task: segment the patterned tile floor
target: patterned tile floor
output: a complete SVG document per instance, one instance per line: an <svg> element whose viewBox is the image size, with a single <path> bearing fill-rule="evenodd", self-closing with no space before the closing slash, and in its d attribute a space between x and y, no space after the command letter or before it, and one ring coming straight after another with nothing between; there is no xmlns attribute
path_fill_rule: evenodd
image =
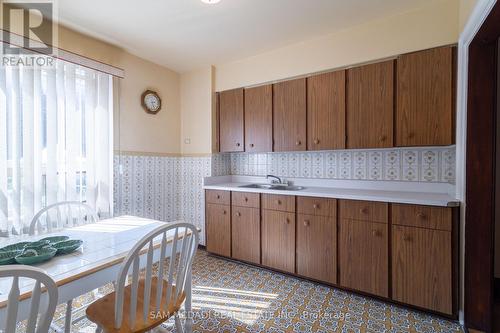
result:
<svg viewBox="0 0 500 333"><path fill-rule="evenodd" d="M448 321L441 318L421 313L333 288L262 269L213 257L202 251L198 251L193 268L193 304L194 332L381 332L463 332L458 323ZM72 332L94 332L95 326L85 318L73 326ZM65 305L58 307L57 314L61 317L55 321L62 325ZM93 298L90 294L74 301L78 304L84 304ZM165 326L173 332L173 320L169 320ZM109 291L112 286L107 286L99 290L104 293ZM75 316L85 313L82 307Z"/></svg>

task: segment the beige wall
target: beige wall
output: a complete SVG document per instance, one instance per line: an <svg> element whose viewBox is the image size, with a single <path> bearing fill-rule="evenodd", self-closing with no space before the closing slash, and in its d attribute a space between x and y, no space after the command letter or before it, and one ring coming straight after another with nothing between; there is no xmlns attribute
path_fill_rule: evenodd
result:
<svg viewBox="0 0 500 333"><path fill-rule="evenodd" d="M237 61L216 66L216 90L219 91L242 86L247 86L350 65L388 57L402 53L448 44L456 43L458 39L458 2L454 0L442 0L417 10L373 21L319 38L281 48L265 53Z"/></svg>
<svg viewBox="0 0 500 333"><path fill-rule="evenodd" d="M462 32L466 24L468 19L472 12L478 0L460 0L459 3L459 32Z"/></svg>
<svg viewBox="0 0 500 333"><path fill-rule="evenodd" d="M182 154L190 155L205 154L212 152L212 124L213 120L212 113L212 74L213 68L209 66L202 69L181 74L181 95L181 150Z"/></svg>
<svg viewBox="0 0 500 333"><path fill-rule="evenodd" d="M58 30L58 40L57 45L61 48L124 69L125 77L120 80L119 98L120 104L120 114L115 116L115 135L115 150L169 154L180 154L180 77L178 73L130 54L117 47L60 26ZM151 115L144 112L141 106L140 99L142 92L147 89L157 91L162 100L162 110L156 115Z"/></svg>

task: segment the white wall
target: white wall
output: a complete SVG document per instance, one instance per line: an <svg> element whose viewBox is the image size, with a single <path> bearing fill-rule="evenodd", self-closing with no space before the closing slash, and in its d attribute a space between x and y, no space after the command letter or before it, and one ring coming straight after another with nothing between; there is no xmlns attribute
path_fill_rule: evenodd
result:
<svg viewBox="0 0 500 333"><path fill-rule="evenodd" d="M238 87L253 85L356 64L375 60L413 51L449 44L457 43L459 32L459 3L455 0L440 0L413 11L402 13L368 22L351 28L338 31L328 35L277 49L233 62L216 65L216 91L225 90Z"/></svg>

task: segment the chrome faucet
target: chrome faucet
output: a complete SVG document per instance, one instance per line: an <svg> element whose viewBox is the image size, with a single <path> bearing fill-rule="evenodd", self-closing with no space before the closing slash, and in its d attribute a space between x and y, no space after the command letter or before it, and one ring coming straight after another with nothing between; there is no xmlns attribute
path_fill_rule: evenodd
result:
<svg viewBox="0 0 500 333"><path fill-rule="evenodd" d="M267 174L266 179L273 178L273 180L271 180L271 183L274 184L285 184L285 183L280 177L273 175L268 175Z"/></svg>

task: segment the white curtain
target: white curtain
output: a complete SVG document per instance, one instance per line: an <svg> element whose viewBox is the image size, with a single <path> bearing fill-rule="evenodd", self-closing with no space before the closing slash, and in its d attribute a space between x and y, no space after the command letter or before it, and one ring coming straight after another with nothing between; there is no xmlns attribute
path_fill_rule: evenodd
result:
<svg viewBox="0 0 500 333"><path fill-rule="evenodd" d="M0 67L0 236L6 236L26 233L32 218L40 209L55 202L66 201L78 201L85 202L94 208L102 216L110 216L112 212L112 172L113 80L111 75L59 60L54 68L36 67Z"/></svg>

